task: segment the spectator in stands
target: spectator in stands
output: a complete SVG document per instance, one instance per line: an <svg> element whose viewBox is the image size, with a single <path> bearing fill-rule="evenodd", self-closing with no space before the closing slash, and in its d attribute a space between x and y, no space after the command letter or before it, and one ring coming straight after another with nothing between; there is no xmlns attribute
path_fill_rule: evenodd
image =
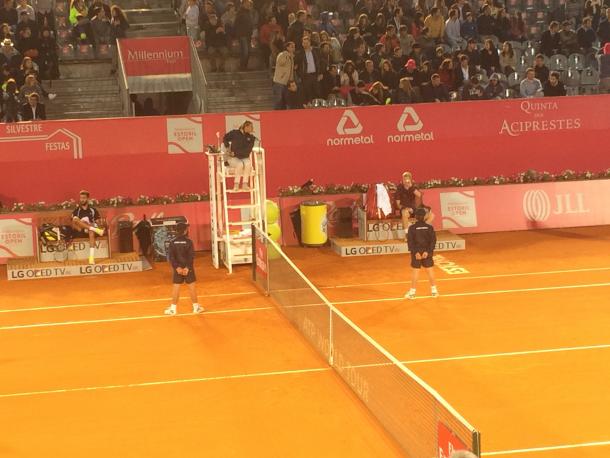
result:
<svg viewBox="0 0 610 458"><path fill-rule="evenodd" d="M14 40L14 34L11 29L11 27L6 23L2 23L4 24L0 24L0 42L6 39Z"/></svg>
<svg viewBox="0 0 610 458"><path fill-rule="evenodd" d="M80 45L89 45L93 43L93 34L91 30L91 25L89 21L86 16L81 15L77 15L77 24L72 28L72 34L74 42Z"/></svg>
<svg viewBox="0 0 610 458"><path fill-rule="evenodd" d="M306 105L314 99L318 97L318 85L323 76L323 73L320 67L319 54L319 50L312 47L310 36L304 35L302 41L302 49L296 52L295 59L295 70L298 75L301 82L301 87L303 98Z"/></svg>
<svg viewBox="0 0 610 458"><path fill-rule="evenodd" d="M329 42L322 42L319 47L319 55L320 69L323 74L327 72L333 62L330 44Z"/></svg>
<svg viewBox="0 0 610 458"><path fill-rule="evenodd" d="M417 93L412 86L411 81L407 78L401 78L399 84L398 89L393 93L392 103L397 104L410 104L420 102L419 97Z"/></svg>
<svg viewBox="0 0 610 458"><path fill-rule="evenodd" d="M492 40L487 38L484 43L484 49L480 52L481 66L487 73L488 76L492 73L500 71L500 64L498 52Z"/></svg>
<svg viewBox="0 0 610 458"><path fill-rule="evenodd" d="M2 46L0 49L0 65L5 64L14 69L18 68L22 59L21 55L15 48L12 41L9 39L4 39L2 42Z"/></svg>
<svg viewBox="0 0 610 458"><path fill-rule="evenodd" d="M527 98L538 97L543 95L541 82L535 76L535 70L532 68L528 68L526 72L526 77L521 81L520 86L520 93L521 97Z"/></svg>
<svg viewBox="0 0 610 458"><path fill-rule="evenodd" d="M286 94L286 109L301 109L306 108L306 104L304 100L302 92L299 89L296 82L292 80L288 82Z"/></svg>
<svg viewBox="0 0 610 458"><path fill-rule="evenodd" d="M46 112L45 105L39 102L39 95L36 93L31 93L27 99L27 103L23 104L21 108L21 113L22 121L46 120Z"/></svg>
<svg viewBox="0 0 610 458"><path fill-rule="evenodd" d="M365 61L365 66L364 71L360 72L359 75L360 80L364 81L365 83L369 85L380 79L380 75L379 71L375 68L372 60L369 59Z"/></svg>
<svg viewBox="0 0 610 458"><path fill-rule="evenodd" d="M474 75L469 79L471 80L466 81L462 89L462 100L484 100L484 89L481 85L478 76Z"/></svg>
<svg viewBox="0 0 610 458"><path fill-rule="evenodd" d="M21 87L19 91L21 103L25 103L30 95L34 93L41 95L45 95L47 94L42 87L34 74L27 74L25 77L25 83Z"/></svg>
<svg viewBox="0 0 610 458"><path fill-rule="evenodd" d="M406 25L406 21L404 15L403 9L400 7L395 7L393 13L392 18L390 22L390 24L394 26L396 31L399 31L401 26Z"/></svg>
<svg viewBox="0 0 610 458"><path fill-rule="evenodd" d="M570 18L574 20L577 25L580 21L582 12L583 0L565 0L564 6L565 10L564 14L566 18L570 19Z"/></svg>
<svg viewBox="0 0 610 458"><path fill-rule="evenodd" d="M595 31L598 28L601 17L601 6L598 0L586 0L584 7L584 17L592 17L592 27Z"/></svg>
<svg viewBox="0 0 610 458"><path fill-rule="evenodd" d="M446 40L448 44L452 47L459 46L463 41L461 34L461 24L458 15L458 9L453 9L449 11L449 17L445 23L445 30Z"/></svg>
<svg viewBox="0 0 610 458"><path fill-rule="evenodd" d="M600 22L599 26L597 30L597 35L602 47L604 47L606 43L610 42L610 7L606 7L606 14L604 18Z"/></svg>
<svg viewBox="0 0 610 458"><path fill-rule="evenodd" d="M397 72L404 67L408 59L407 56L403 55L401 46L398 46L394 48L391 59L391 65L394 69Z"/></svg>
<svg viewBox="0 0 610 458"><path fill-rule="evenodd" d="M560 80L560 74L554 70L550 75L548 81L544 83L543 88L544 96L547 97L566 96L567 93L564 84Z"/></svg>
<svg viewBox="0 0 610 458"><path fill-rule="evenodd" d="M535 78L539 80L543 84L547 82L549 77L549 69L545 64L545 60L543 54L538 54L535 59L535 63L534 67L535 73Z"/></svg>
<svg viewBox="0 0 610 458"><path fill-rule="evenodd" d="M7 23L13 30L16 26L18 21L18 14L16 9L15 9L13 0L4 0L2 9L0 9L0 23Z"/></svg>
<svg viewBox="0 0 610 458"><path fill-rule="evenodd" d="M499 55L500 68L507 76L514 72L517 66L517 57L514 51L513 47L511 43L506 40L502 45L502 50Z"/></svg>
<svg viewBox="0 0 610 458"><path fill-rule="evenodd" d="M607 42L604 46L603 50L603 54L599 56L599 60L600 82L599 87L600 93L610 93L610 42Z"/></svg>
<svg viewBox="0 0 610 458"><path fill-rule="evenodd" d="M474 66L478 70L480 69L481 61L480 54L477 48L477 44L475 39L469 39L467 43L466 49L462 51L462 54L468 56L470 65Z"/></svg>
<svg viewBox="0 0 610 458"><path fill-rule="evenodd" d="M416 44L420 45L422 53L422 61L430 57L433 53L437 43L435 39L430 36L428 28L424 27L421 31L421 33L417 36L416 40Z"/></svg>
<svg viewBox="0 0 610 458"><path fill-rule="evenodd" d="M369 92L375 100L377 105L386 105L386 96L385 89L381 82L377 81L370 86Z"/></svg>
<svg viewBox="0 0 610 458"><path fill-rule="evenodd" d="M357 71L353 62L348 60L345 63L340 73L340 79L342 91L345 95L352 89L356 87L356 86L359 81L359 75Z"/></svg>
<svg viewBox="0 0 610 458"><path fill-rule="evenodd" d="M429 30L427 35L437 43L441 42L444 36L445 28L445 22L441 10L437 7L433 7L430 11L430 13L424 21L424 26Z"/></svg>
<svg viewBox="0 0 610 458"><path fill-rule="evenodd" d="M289 26L287 32L287 40L295 43L298 51L302 48L302 39L304 34L305 28L305 24L307 17L307 13L303 10L299 10L296 15L296 21Z"/></svg>
<svg viewBox="0 0 610 458"><path fill-rule="evenodd" d="M320 32L323 31L332 36L339 34L337 30L334 26L331 20L332 20L333 14L327 11L323 11L320 15ZM364 17L368 20L367 16Z"/></svg>
<svg viewBox="0 0 610 458"><path fill-rule="evenodd" d="M450 98L449 93L446 87L441 83L439 75L435 73L431 76L430 83L422 87L422 93L424 102L449 102Z"/></svg>
<svg viewBox="0 0 610 458"><path fill-rule="evenodd" d="M484 99L490 100L495 99L502 99L504 91L504 88L501 82L497 73L493 73L489 78L489 82L487 86L484 91Z"/></svg>
<svg viewBox="0 0 610 458"><path fill-rule="evenodd" d="M416 86L416 78L418 74L417 65L414 59L409 59L403 68L399 73L399 78L405 78L409 79L412 85Z"/></svg>
<svg viewBox="0 0 610 458"><path fill-rule="evenodd" d="M340 88L341 84L337 65L331 64L328 70L325 74L320 84L320 94L322 98L327 99L331 94L337 96L340 92Z"/></svg>
<svg viewBox="0 0 610 458"><path fill-rule="evenodd" d="M35 11L36 15L36 20L40 28L42 28L45 26L52 30L55 30L55 22L54 9L56 4L56 0L32 0L32 5Z"/></svg>
<svg viewBox="0 0 610 458"><path fill-rule="evenodd" d="M27 56L23 58L16 81L19 87L25 83L25 79L28 74L32 74L39 80L39 66L33 61L31 57Z"/></svg>
<svg viewBox="0 0 610 458"><path fill-rule="evenodd" d="M576 32L572 28L572 21L567 20L562 23L562 28L559 33L560 51L563 55L569 56L570 54L578 52L579 50L578 40Z"/></svg>
<svg viewBox="0 0 610 458"><path fill-rule="evenodd" d="M94 42L97 48L101 45L110 45L111 41L112 27L110 23L110 20L106 14L105 9L98 7L95 11L95 15L91 21L91 27L93 34Z"/></svg>
<svg viewBox="0 0 610 458"><path fill-rule="evenodd" d="M110 44L113 46L112 53L111 74L116 73L118 66L118 51L116 47L116 43L118 39L126 38L127 34L127 30L130 26L122 9L117 5L113 5L111 9L111 14L110 25L111 29L110 34Z"/></svg>
<svg viewBox="0 0 610 458"><path fill-rule="evenodd" d="M400 44L401 49L404 56L408 56L412 51L412 46L414 45L415 41L414 37L409 33L407 25L404 24L399 27L399 33L398 37Z"/></svg>
<svg viewBox="0 0 610 458"><path fill-rule="evenodd" d="M455 87L458 88L462 86L466 82L476 74L476 69L470 64L468 56L464 54L460 54L459 59L460 65L456 68L454 72L455 76L454 77Z"/></svg>
<svg viewBox="0 0 610 458"><path fill-rule="evenodd" d="M440 66L445 59L445 58L450 57L449 55L444 52L444 50L443 46L437 46L435 51L435 55L432 57L431 62L432 68L436 71Z"/></svg>
<svg viewBox="0 0 610 458"><path fill-rule="evenodd" d="M356 87L350 91L351 100L353 105L362 106L370 106L379 104L379 100L375 99L371 93L366 90L366 85L363 81L359 81L356 85Z"/></svg>
<svg viewBox="0 0 610 458"><path fill-rule="evenodd" d="M424 61L419 69L416 74L415 83L417 87L421 87L421 86L429 83L431 79L431 76L435 73L431 67L430 61Z"/></svg>
<svg viewBox="0 0 610 458"><path fill-rule="evenodd" d="M20 32L19 36L19 40L17 44L17 48L21 55L31 57L37 59L39 54L40 42L37 36L33 36L32 31L28 26Z"/></svg>
<svg viewBox="0 0 610 458"><path fill-rule="evenodd" d="M496 14L495 23L495 34L499 39L501 41L505 41L511 39L511 22L508 14L504 8L499 8Z"/></svg>
<svg viewBox="0 0 610 458"><path fill-rule="evenodd" d="M78 22L78 17L81 16L87 19L88 13L88 9L86 5L84 0L71 0L70 8L69 13L69 21L72 26L76 26Z"/></svg>
<svg viewBox="0 0 610 458"><path fill-rule="evenodd" d="M348 30L348 34L342 46L342 53L343 57L347 60L355 60L356 56L356 50L360 45L363 41L359 34L359 29L356 27L352 27Z"/></svg>
<svg viewBox="0 0 610 458"><path fill-rule="evenodd" d="M26 28L30 28L32 35L37 38L38 36L38 26L37 22L33 19L31 17L27 11L21 11L19 14L19 18L18 23L16 29L16 35L19 37L22 31Z"/></svg>
<svg viewBox="0 0 610 458"><path fill-rule="evenodd" d="M236 16L236 10L235 6L233 2L228 2L226 5L226 9L224 13L223 13L221 17L221 21L225 27L225 31L230 41L235 37L234 31L234 27Z"/></svg>
<svg viewBox="0 0 610 458"><path fill-rule="evenodd" d="M105 14L107 19L111 17L111 6L107 3L111 0L97 0L88 3L88 14L87 16L90 21L97 13L97 9L100 8L104 9Z"/></svg>
<svg viewBox="0 0 610 458"><path fill-rule="evenodd" d="M549 29L544 32L541 37L540 52L545 55L549 57L558 53L561 47L560 42L559 27L559 23L556 21L552 21L549 26Z"/></svg>
<svg viewBox="0 0 610 458"><path fill-rule="evenodd" d="M200 31L199 22L200 12L199 7L196 0L188 0L182 16L186 29L186 35L192 39L196 43L200 38Z"/></svg>
<svg viewBox="0 0 610 458"><path fill-rule="evenodd" d="M35 22L36 18L35 12L33 7L28 4L28 0L18 0L16 10L19 17L23 12L27 14L30 20Z"/></svg>
<svg viewBox="0 0 610 458"><path fill-rule="evenodd" d="M343 57L341 53L341 45L339 41L336 37L331 36L325 31L321 31L319 34L321 43L329 43L330 47L331 55L331 63L337 64L343 61Z"/></svg>
<svg viewBox="0 0 610 458"><path fill-rule="evenodd" d="M491 8L488 4L483 7L483 14L478 17L477 22L477 26L478 34L485 40L493 36L495 31L495 20L491 13Z"/></svg>
<svg viewBox="0 0 610 458"><path fill-rule="evenodd" d="M460 33L462 38L467 41L474 40L478 39L478 29L477 24L474 20L474 16L471 12L467 12L464 20L461 24Z"/></svg>
<svg viewBox="0 0 610 458"><path fill-rule="evenodd" d="M277 109L286 109L286 93L288 84L290 81L294 81L294 67L295 45L294 43L289 41L285 45L285 50L279 53L277 57L273 79L273 86L274 108Z"/></svg>
<svg viewBox="0 0 610 458"><path fill-rule="evenodd" d="M212 72L221 71L219 72L224 72L224 68L225 60L228 55L228 41L223 24L219 20L216 14L212 12L209 16L204 28L206 49L210 59L211 69Z"/></svg>
<svg viewBox="0 0 610 458"><path fill-rule="evenodd" d="M19 94L16 83L14 79L9 79L6 83L4 91L2 94L2 121L6 123L10 123L19 121L19 110L20 106L19 99Z"/></svg>
<svg viewBox="0 0 610 458"><path fill-rule="evenodd" d="M60 75L59 70L57 50L57 43L49 28L43 28L41 32L40 51L38 59L40 63L40 73L41 79L58 79Z"/></svg>
<svg viewBox="0 0 610 458"><path fill-rule="evenodd" d="M517 11L517 12L511 15L511 39L515 41L524 42L527 38L526 29L526 25L523 19L523 14L521 11Z"/></svg>
<svg viewBox="0 0 610 458"><path fill-rule="evenodd" d="M595 42L597 38L595 32L592 27L592 18L588 17L583 19L581 27L578 29L577 34L578 43L581 49L581 52L586 55L590 53Z"/></svg>
<svg viewBox="0 0 610 458"><path fill-rule="evenodd" d="M142 116L159 116L160 114L158 110L154 107L154 105L153 101L151 97L149 97L145 99L142 110L141 115Z"/></svg>
<svg viewBox="0 0 610 458"><path fill-rule="evenodd" d="M447 58L443 61L439 67L438 72L442 84L446 86L449 91L452 91L456 89L456 77L452 59Z"/></svg>
<svg viewBox="0 0 610 458"><path fill-rule="evenodd" d="M387 60L383 60L381 64L381 73L379 81L386 87L392 90L397 89L399 82L399 78L398 73L393 67L391 63Z"/></svg>
<svg viewBox="0 0 610 458"><path fill-rule="evenodd" d="M251 13L252 3L250 0L244 0L240 8L237 13L235 21L235 34L239 42L240 54L240 70L244 71L248 70L248 66L251 44L251 40L254 28L254 24Z"/></svg>
<svg viewBox="0 0 610 458"><path fill-rule="evenodd" d="M277 17L273 15L268 18L266 23L260 28L259 35L259 41L263 62L266 68L270 68L271 45L272 41L279 37L283 37L283 32L281 26L277 22Z"/></svg>
<svg viewBox="0 0 610 458"><path fill-rule="evenodd" d="M386 27L386 33L380 38L380 42L384 45L384 52L389 55L393 53L396 48L400 48L400 41L396 32L396 28L391 24Z"/></svg>
<svg viewBox="0 0 610 458"><path fill-rule="evenodd" d="M371 28L371 32L373 35L373 39L376 43L380 41L381 36L386 33L387 27L387 22L384 15L382 13L378 13L373 24Z"/></svg>

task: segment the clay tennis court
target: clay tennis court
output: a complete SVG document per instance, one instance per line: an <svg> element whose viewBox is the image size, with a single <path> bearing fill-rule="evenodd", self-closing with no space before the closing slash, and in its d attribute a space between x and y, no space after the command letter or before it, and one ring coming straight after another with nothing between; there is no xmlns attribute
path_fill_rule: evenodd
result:
<svg viewBox="0 0 610 458"><path fill-rule="evenodd" d="M239 268L232 276L212 268L208 254L197 259L200 296L208 311L203 315L163 316L169 293L169 268L160 263L150 272L100 277L10 282L2 280L0 291L0 419L0 456L14 457L53 456L346 456L379 457L402 456L398 447L344 383L250 281L250 267ZM610 409L608 356L610 351L610 288L609 227L467 235L467 251L443 253L442 265L453 274L437 269L441 298L429 298L427 281L420 282L417 301L403 300L409 273L406 256L340 258L328 249L288 248L286 253L340 310L441 394L481 432L483 456L550 457L605 457L610 449L606 412ZM189 304L182 300L182 312L189 311Z"/></svg>

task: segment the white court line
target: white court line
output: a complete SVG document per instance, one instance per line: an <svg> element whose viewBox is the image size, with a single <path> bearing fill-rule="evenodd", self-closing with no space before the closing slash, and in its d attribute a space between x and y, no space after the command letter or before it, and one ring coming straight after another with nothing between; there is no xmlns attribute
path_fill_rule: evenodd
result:
<svg viewBox="0 0 610 458"><path fill-rule="evenodd" d="M502 278L527 276L546 275L583 272L606 271L610 270L610 267L603 267L599 268L587 268L550 271L526 272L521 273L499 274L475 276L460 276L445 278L436 278L436 282L443 281L449 281L470 280L483 279ZM332 289L349 288L365 286L379 286L399 284L410 284L411 280L407 280L403 281L382 282L372 283L348 284L345 285L322 286L318 289ZM419 282L426 282L426 279L420 279Z"/></svg>
<svg viewBox="0 0 610 458"><path fill-rule="evenodd" d="M481 291L458 293L453 293L441 294L440 297L455 297L474 296L500 294L505 294L525 292L534 292L555 290L578 289L584 288L605 287L610 286L610 282L598 283L578 285L568 285L549 287L525 288L515 289L499 290ZM362 300L340 301L334 301L333 304L350 304L376 302L396 301L409 300L403 297L391 297L393 298L370 299ZM415 300L420 299L432 298L432 296L416 296Z"/></svg>
<svg viewBox="0 0 610 458"><path fill-rule="evenodd" d="M0 310L0 313L13 313L18 312L39 311L59 309L81 308L98 306L115 305L143 303L152 302L171 301L172 298L168 297L166 298L146 299L105 302L82 304L72 304L52 306L45 306L28 308L14 309ZM232 296L236 296L258 294L257 290L250 292L223 293L207 295L198 295L199 298L215 297ZM188 299L190 296L181 296L180 299Z"/></svg>
<svg viewBox="0 0 610 458"><path fill-rule="evenodd" d="M580 285L571 285L551 287L527 288L521 289L484 291L460 293L451 293L442 295L441 297L455 297L472 296L515 293L556 290L577 289L610 286L610 282L606 283L600 283ZM0 327L0 331L6 330L61 326L87 324L105 323L119 321L125 321L140 320L167 317L163 315L156 315L152 316L144 316L76 321L43 323L9 326ZM370 299L363 300L341 301L333 302L334 305L339 305L395 301L408 301L403 297L396 297L392 298ZM238 309L232 309L206 312L206 314L231 313L247 312L274 309L273 305L268 307L258 307ZM318 306L323 304L305 304L293 306L294 308ZM430 298L433 296L420 296L415 299L421 299ZM438 300L438 298L433 299Z"/></svg>
<svg viewBox="0 0 610 458"><path fill-rule="evenodd" d="M165 381L145 382L125 384L95 386L48 390L0 394L0 399L41 395L80 392L94 391L142 387L159 386L179 384L225 380L244 379L262 377L312 373L330 371L330 367L291 370L253 373L240 374L220 376L170 380Z"/></svg>
<svg viewBox="0 0 610 458"><path fill-rule="evenodd" d="M403 364L417 364L443 362L454 361L473 360L480 359L504 357L531 355L544 354L565 352L591 350L602 349L610 349L610 344L601 344L599 345L580 346L570 347L562 347L538 350L529 350L476 355L465 355L461 356L437 358L403 361Z"/></svg>
<svg viewBox="0 0 610 458"><path fill-rule="evenodd" d="M190 313L186 314L178 314L174 316L164 315L139 316L131 317L114 318L90 320L86 320L59 322L38 323L30 324L4 326L0 327L0 331L37 328L54 327L76 325L93 324L130 321L155 319L166 318L171 319L177 316L190 317L211 315L247 312L276 309L272 306L267 307L256 307L248 308L207 311L202 314L194 314Z"/></svg>
<svg viewBox="0 0 610 458"><path fill-rule="evenodd" d="M570 449L590 447L610 446L610 441L602 441L598 442L595 442L572 444L553 446L531 448L510 450L497 451L491 452L485 452L481 453L481 456L496 456L516 454L531 453L547 451L561 450Z"/></svg>

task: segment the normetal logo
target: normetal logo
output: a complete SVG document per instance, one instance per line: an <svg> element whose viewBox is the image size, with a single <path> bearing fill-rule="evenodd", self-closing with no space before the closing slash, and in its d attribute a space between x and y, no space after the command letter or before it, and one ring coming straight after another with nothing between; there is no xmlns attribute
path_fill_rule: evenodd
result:
<svg viewBox="0 0 610 458"><path fill-rule="evenodd" d="M336 130L339 135L352 135L362 133L363 127L356 115L352 110L345 110L337 126ZM348 123L351 123L352 127L347 127Z"/></svg>
<svg viewBox="0 0 610 458"><path fill-rule="evenodd" d="M349 109L344 111L336 127L336 133L342 137L328 138L326 142L327 146L340 146L349 145L372 144L374 143L373 135L359 135L364 129L364 127L356 115L352 110Z"/></svg>
<svg viewBox="0 0 610 458"><path fill-rule="evenodd" d="M396 125L396 127L399 132L404 132L401 134L389 134L386 141L389 143L415 142L426 141L430 141L434 140L434 131L422 132L424 126L423 122L413 107L407 106L403 111Z"/></svg>
<svg viewBox="0 0 610 458"><path fill-rule="evenodd" d="M525 215L528 220L538 222L546 221L549 217L551 213L551 202L547 193L542 190L529 190L524 194L523 201L523 210Z"/></svg>

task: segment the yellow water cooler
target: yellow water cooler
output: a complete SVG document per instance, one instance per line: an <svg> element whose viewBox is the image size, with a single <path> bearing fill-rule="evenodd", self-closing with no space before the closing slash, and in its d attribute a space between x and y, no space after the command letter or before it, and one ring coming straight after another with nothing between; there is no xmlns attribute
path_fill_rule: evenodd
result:
<svg viewBox="0 0 610 458"><path fill-rule="evenodd" d="M326 203L318 201L305 201L300 204L301 230L301 240L303 245L308 246L321 246L327 243L328 238L327 227L327 207Z"/></svg>

